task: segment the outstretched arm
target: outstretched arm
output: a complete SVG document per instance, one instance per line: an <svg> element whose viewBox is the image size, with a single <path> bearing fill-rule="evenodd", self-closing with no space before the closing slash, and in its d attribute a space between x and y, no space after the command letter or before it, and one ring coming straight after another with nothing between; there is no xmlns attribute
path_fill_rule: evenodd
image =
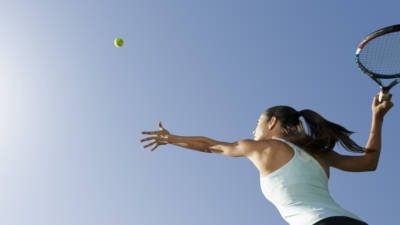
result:
<svg viewBox="0 0 400 225"><path fill-rule="evenodd" d="M223 142L214 140L206 137L200 136L181 136L170 134L167 138L167 142L174 145L194 150L207 153L213 153L212 146L217 145L223 146L226 148L232 147L234 143Z"/></svg>
<svg viewBox="0 0 400 225"><path fill-rule="evenodd" d="M171 135L168 139L168 143L187 148L192 149L203 152L210 153L214 153L232 157L238 157L249 156L253 152L263 147L265 148L265 143L259 142L249 139L240 140L235 142L224 142L211 139L211 138L199 136L191 137L183 136Z"/></svg>
<svg viewBox="0 0 400 225"><path fill-rule="evenodd" d="M141 142L150 140L154 140L154 142L144 146L145 148L155 144L157 145L150 151L152 151L160 145L171 144L190 149L202 152L209 153L213 153L220 154L233 157L248 156L252 152L259 148L262 143L254 141L250 139L246 139L234 142L224 142L211 139L211 138L199 136L183 136L173 135L162 126L161 122L159 122L160 131L145 131L141 134L146 134L157 135L151 137L143 138Z"/></svg>

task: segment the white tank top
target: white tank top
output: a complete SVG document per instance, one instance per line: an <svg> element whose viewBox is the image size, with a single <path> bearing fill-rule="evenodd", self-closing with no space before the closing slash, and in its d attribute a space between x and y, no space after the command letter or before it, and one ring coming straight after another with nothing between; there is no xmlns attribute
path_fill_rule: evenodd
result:
<svg viewBox="0 0 400 225"><path fill-rule="evenodd" d="M325 218L335 216L346 216L365 222L357 216L341 207L331 196L328 189L328 178L324 170L317 160L304 150L292 143L281 138L273 137L275 139L280 140L288 144L294 151L294 155L291 160L280 168L265 176L260 176L260 183L262 192L267 200L274 204L285 221L292 225L311 225Z"/></svg>

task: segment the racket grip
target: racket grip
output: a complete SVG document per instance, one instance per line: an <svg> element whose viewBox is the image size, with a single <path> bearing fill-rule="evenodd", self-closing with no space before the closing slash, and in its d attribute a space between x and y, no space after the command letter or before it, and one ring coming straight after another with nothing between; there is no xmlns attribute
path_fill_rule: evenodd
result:
<svg viewBox="0 0 400 225"><path fill-rule="evenodd" d="M382 101L384 101L382 100L390 97L390 93L386 90L382 89L379 93L379 97L378 99L380 104Z"/></svg>

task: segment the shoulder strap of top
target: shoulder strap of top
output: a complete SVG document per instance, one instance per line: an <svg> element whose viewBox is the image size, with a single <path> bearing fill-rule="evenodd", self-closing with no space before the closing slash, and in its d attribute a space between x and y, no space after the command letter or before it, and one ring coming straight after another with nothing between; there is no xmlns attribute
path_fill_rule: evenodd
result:
<svg viewBox="0 0 400 225"><path fill-rule="evenodd" d="M325 171L317 160L310 154L306 151L305 151L301 148L294 144L289 141L286 140L282 138L279 138L274 136L271 138L280 140L286 143L294 150L295 154L299 151L300 157L305 157L307 159L311 159L314 163L316 165L321 169L321 172L323 172L325 178L329 179Z"/></svg>
<svg viewBox="0 0 400 225"><path fill-rule="evenodd" d="M273 136L272 139L277 139L282 141L288 144L292 147L293 143L290 142L282 138L277 137Z"/></svg>
<svg viewBox="0 0 400 225"><path fill-rule="evenodd" d="M298 151L297 146L292 143L289 141L285 140L285 139L273 136L272 139L280 140L281 141L289 145L292 150L296 153Z"/></svg>

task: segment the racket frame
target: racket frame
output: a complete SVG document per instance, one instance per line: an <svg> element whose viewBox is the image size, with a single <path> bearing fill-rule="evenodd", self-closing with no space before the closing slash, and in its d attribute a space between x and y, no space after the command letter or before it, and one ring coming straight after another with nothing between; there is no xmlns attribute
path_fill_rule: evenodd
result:
<svg viewBox="0 0 400 225"><path fill-rule="evenodd" d="M384 97L388 97L390 95L389 92L390 89L397 84L400 83L400 73L387 75L376 73L369 70L360 62L359 55L363 48L372 40L376 38L389 33L398 32L400 31L400 24L395 24L397 25L393 25L386 27L382 28L367 35L358 46L356 52L356 62L358 66L362 71L363 72L376 82L381 88L381 90L379 96L379 102L381 102ZM386 86L384 86L381 80L382 79L396 79Z"/></svg>

